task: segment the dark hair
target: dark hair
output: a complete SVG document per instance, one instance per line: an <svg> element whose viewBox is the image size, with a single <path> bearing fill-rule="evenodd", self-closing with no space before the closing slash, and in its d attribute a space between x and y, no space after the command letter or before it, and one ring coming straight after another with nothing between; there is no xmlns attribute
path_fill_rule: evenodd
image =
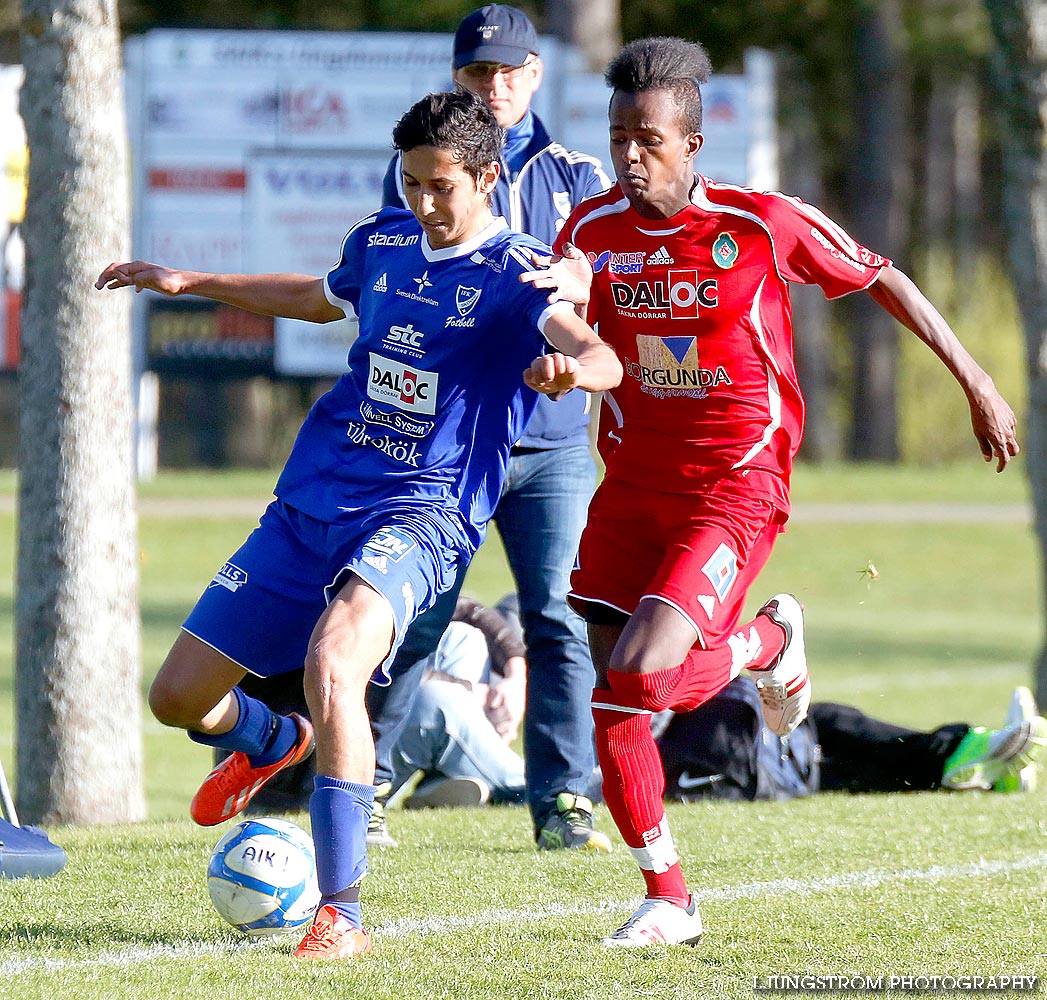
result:
<svg viewBox="0 0 1047 1000"><path fill-rule="evenodd" d="M505 133L484 101L469 91L459 91L430 94L413 105L400 119L392 132L393 146L401 152L407 152L421 146L430 146L453 152L465 170L478 180L490 164L499 160Z"/></svg>
<svg viewBox="0 0 1047 1000"><path fill-rule="evenodd" d="M655 37L636 40L627 44L609 64L605 74L605 80L612 90L635 94L662 88L671 92L681 119L680 123L686 133L699 132L702 126L702 104L700 86L707 81L712 71L710 59L703 45L676 37Z"/></svg>

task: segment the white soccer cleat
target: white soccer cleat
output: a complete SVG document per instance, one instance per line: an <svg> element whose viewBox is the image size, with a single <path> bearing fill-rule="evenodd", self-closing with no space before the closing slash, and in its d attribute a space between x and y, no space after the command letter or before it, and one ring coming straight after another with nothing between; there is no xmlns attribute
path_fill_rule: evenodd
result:
<svg viewBox="0 0 1047 1000"><path fill-rule="evenodd" d="M772 732L780 736L789 735L807 716L811 701L811 686L805 653L803 611L796 598L788 594L778 594L771 598L757 613L766 616L785 630L785 645L777 660L770 666L761 670L750 670L759 692L765 723Z"/></svg>
<svg viewBox="0 0 1047 1000"><path fill-rule="evenodd" d="M608 937L602 940L601 944L606 947L636 948L657 945L685 944L695 946L702 936L703 928L699 910L692 896L689 906L685 908L665 899L647 899L624 924Z"/></svg>

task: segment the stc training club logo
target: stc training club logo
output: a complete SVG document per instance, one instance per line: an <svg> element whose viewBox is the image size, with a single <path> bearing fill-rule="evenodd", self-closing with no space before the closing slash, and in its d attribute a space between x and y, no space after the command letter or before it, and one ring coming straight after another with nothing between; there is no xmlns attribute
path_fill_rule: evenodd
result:
<svg viewBox="0 0 1047 1000"><path fill-rule="evenodd" d="M702 308L717 308L719 295L717 279L706 279L699 281L697 270L669 270L664 280L660 278L654 281L642 280L634 284L612 281L610 287L614 303L619 310L630 313L641 313L650 318L698 319Z"/></svg>

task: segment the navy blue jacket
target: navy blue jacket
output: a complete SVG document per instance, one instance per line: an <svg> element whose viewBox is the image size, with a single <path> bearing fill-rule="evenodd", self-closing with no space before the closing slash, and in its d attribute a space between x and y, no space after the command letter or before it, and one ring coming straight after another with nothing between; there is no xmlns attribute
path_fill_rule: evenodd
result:
<svg viewBox="0 0 1047 1000"><path fill-rule="evenodd" d="M518 171L511 172L503 161L501 175L492 196L492 209L495 215L504 217L511 229L531 235L551 246L572 209L583 200L610 188L610 182L597 159L586 154L571 151L553 141L537 115L533 115L533 135L526 151L526 159ZM588 443L589 393L573 391L556 403L543 396L518 445L522 447L544 449ZM403 193L400 158L398 153L391 162L385 176L382 204L408 207Z"/></svg>

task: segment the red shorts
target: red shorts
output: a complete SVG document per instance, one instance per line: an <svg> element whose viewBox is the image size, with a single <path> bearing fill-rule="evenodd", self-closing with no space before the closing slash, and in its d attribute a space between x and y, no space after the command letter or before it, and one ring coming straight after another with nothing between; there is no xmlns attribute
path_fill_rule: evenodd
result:
<svg viewBox="0 0 1047 1000"><path fill-rule="evenodd" d="M718 645L737 625L749 587L764 566L788 516L768 500L745 489L745 479L737 475L716 482L705 493L688 495L660 493L605 479L590 504L587 525L581 538L578 561L571 578L571 604L584 614L584 604L598 603L631 615L644 597L658 598L680 611L694 627L704 648Z"/></svg>

